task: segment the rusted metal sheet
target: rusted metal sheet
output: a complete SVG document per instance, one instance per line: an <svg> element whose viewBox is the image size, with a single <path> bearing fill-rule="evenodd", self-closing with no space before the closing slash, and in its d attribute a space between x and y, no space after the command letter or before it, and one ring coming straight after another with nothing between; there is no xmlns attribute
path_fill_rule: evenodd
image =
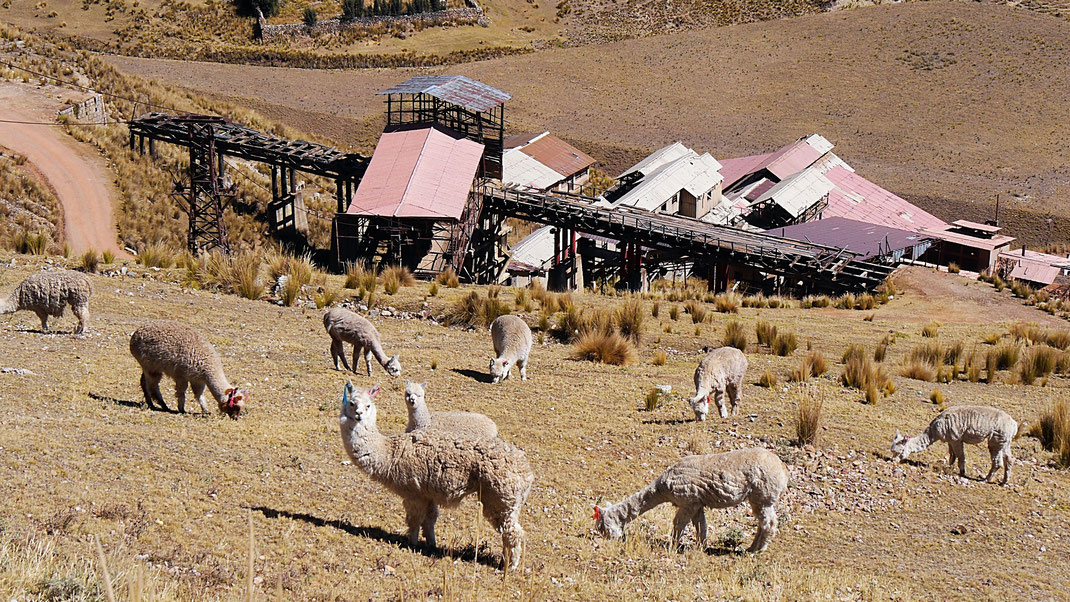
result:
<svg viewBox="0 0 1070 602"><path fill-rule="evenodd" d="M398 94L426 94L444 101L461 106L470 110L482 112L488 111L500 105L511 98L509 94L482 83L460 75L426 75L414 77L379 93L379 95Z"/></svg>

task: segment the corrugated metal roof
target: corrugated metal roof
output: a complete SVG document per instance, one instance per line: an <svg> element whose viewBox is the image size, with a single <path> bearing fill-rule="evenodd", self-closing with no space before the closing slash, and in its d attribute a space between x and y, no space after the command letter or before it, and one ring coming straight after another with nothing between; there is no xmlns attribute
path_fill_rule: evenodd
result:
<svg viewBox="0 0 1070 602"><path fill-rule="evenodd" d="M523 146L533 141L537 138L548 134L549 132L533 133L518 134L505 137L503 143L504 149L507 150Z"/></svg>
<svg viewBox="0 0 1070 602"><path fill-rule="evenodd" d="M520 151L534 158L545 166L562 175L562 179L580 172L594 164L595 160L587 154L548 132L533 140L527 145L520 147Z"/></svg>
<svg viewBox="0 0 1070 602"><path fill-rule="evenodd" d="M515 262L522 265L525 271L531 271L531 268L539 268L553 257L553 226L544 226L537 229L514 245L510 250L510 263Z"/></svg>
<svg viewBox="0 0 1070 602"><path fill-rule="evenodd" d="M484 150L483 145L464 138L455 138L436 128L422 128L382 133L367 170L359 185L347 214L421 218L460 219Z"/></svg>
<svg viewBox="0 0 1070 602"><path fill-rule="evenodd" d="M968 247L991 251L1007 246L1016 239L1008 236L997 235L991 238L980 238L956 232L949 231L944 229L937 229L921 228L920 233Z"/></svg>
<svg viewBox="0 0 1070 602"><path fill-rule="evenodd" d="M817 203L834 188L834 184L830 181L818 169L806 169L774 185L756 199L753 203L761 203L771 200L786 211L793 217L798 217L808 209Z"/></svg>
<svg viewBox="0 0 1070 602"><path fill-rule="evenodd" d="M774 152L764 163L761 167L767 169L780 180L787 178L809 167L826 152L832 148L823 137L813 135L798 140ZM819 144L822 140L827 144Z"/></svg>
<svg viewBox="0 0 1070 602"><path fill-rule="evenodd" d="M509 185L515 185L534 188L545 191L567 177L555 171L524 152L519 148L515 148L503 154L503 183Z"/></svg>
<svg viewBox="0 0 1070 602"><path fill-rule="evenodd" d="M693 150L688 148L679 142L674 142L656 151L642 160L638 163L621 174L619 177L635 172L639 172L648 176L659 168L678 159L695 153Z"/></svg>
<svg viewBox="0 0 1070 602"><path fill-rule="evenodd" d="M834 167L825 173L825 177L835 185L835 189L830 191L828 206L821 215L825 217L842 217L915 231L925 228L942 232L948 225L941 220L877 185L842 167Z"/></svg>
<svg viewBox="0 0 1070 602"><path fill-rule="evenodd" d="M1002 228L998 226L994 226L986 224L974 222L967 220L957 220L951 223L960 227L994 234L1002 230Z"/></svg>
<svg viewBox="0 0 1070 602"><path fill-rule="evenodd" d="M724 179L724 188L728 190L735 186L742 179L758 170L763 163L771 156L771 153L736 158L724 159L719 162L723 165L720 171Z"/></svg>
<svg viewBox="0 0 1070 602"><path fill-rule="evenodd" d="M1047 285L1053 283L1058 276L1063 275L1064 271L1070 270L1070 258L1026 250L1004 251L999 253L998 259L1001 265L1013 265L1010 275L1011 277Z"/></svg>
<svg viewBox="0 0 1070 602"><path fill-rule="evenodd" d="M444 101L475 111L488 111L500 105L511 98L509 94L482 83L460 75L425 75L414 77L393 87L378 93L379 95L394 94L427 94Z"/></svg>
<svg viewBox="0 0 1070 602"><path fill-rule="evenodd" d="M924 244L930 238L911 231L838 217L824 219L768 230L766 233L795 240L842 248L861 254L862 259L891 255L898 251Z"/></svg>
<svg viewBox="0 0 1070 602"><path fill-rule="evenodd" d="M661 163L658 168L648 174L633 188L615 201L614 206L629 206L655 212L663 204L682 190L686 190L691 195L697 197L715 188L721 181L719 170L720 164L708 153L699 156L694 151L684 148L689 152L668 163Z"/></svg>

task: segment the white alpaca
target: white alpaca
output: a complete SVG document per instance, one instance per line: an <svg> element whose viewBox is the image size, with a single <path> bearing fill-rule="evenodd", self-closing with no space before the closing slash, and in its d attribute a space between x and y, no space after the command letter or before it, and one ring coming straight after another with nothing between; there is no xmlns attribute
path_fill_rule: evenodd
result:
<svg viewBox="0 0 1070 602"><path fill-rule="evenodd" d="M236 420L250 397L249 391L232 387L223 371L221 360L213 345L201 334L185 324L173 321L160 320L147 323L136 330L130 338L130 352L142 368L141 386L147 405L151 408L155 400L162 409L168 409L161 395L159 384L164 373L175 381L177 402L179 412L185 413L185 395L187 386L191 388L203 412L208 412L203 396L206 386L217 402L220 412Z"/></svg>
<svg viewBox="0 0 1070 602"><path fill-rule="evenodd" d="M42 331L48 332L48 317L61 317L67 304L80 322L74 334L81 334L85 332L88 315L88 306L93 290L90 279L84 274L74 271L65 270L33 273L23 280L8 297L0 300L0 314L14 313L20 310L29 310L35 312L41 321Z"/></svg>
<svg viewBox="0 0 1070 602"><path fill-rule="evenodd" d="M513 315L503 315L494 320L490 328L495 353L497 357L490 362L490 372L495 383L510 378L513 363L518 365L522 381L527 379L526 368L533 342L531 330L521 318Z"/></svg>
<svg viewBox="0 0 1070 602"><path fill-rule="evenodd" d="M604 536L616 539L623 537L623 527L640 515L663 503L672 503L677 509L673 524L673 540L679 548L687 523L694 525L699 543L705 548L706 534L705 508L725 508L737 506L745 501L749 503L758 522L758 532L747 552L759 552L765 550L770 540L776 535L778 522L775 507L789 480L788 472L782 461L772 452L761 448L750 448L718 454L686 456L665 471L651 484L620 502L603 508L595 506L596 529Z"/></svg>
<svg viewBox="0 0 1070 602"><path fill-rule="evenodd" d="M733 415L738 414L739 406L741 400L743 383L748 365L746 357L739 349L732 347L721 347L710 352L702 359L694 374L696 394L689 402L698 421L704 421L709 411L709 396L713 395L722 418L728 417L725 399L726 392L731 401Z"/></svg>
<svg viewBox="0 0 1070 602"><path fill-rule="evenodd" d="M330 348L335 369L338 370L339 358L346 370L356 371L359 365L359 358L363 355L366 362L368 377L372 374L371 364L373 356L389 375L396 377L402 373L398 355L387 356L382 347L378 331L370 321L356 313L340 307L335 307L326 312L323 319L324 327L332 340ZM353 365L351 369L346 359L344 348L346 342L353 344Z"/></svg>
<svg viewBox="0 0 1070 602"><path fill-rule="evenodd" d="M991 468L985 479L989 483L1001 464L1004 469L1002 485L1008 482L1012 464L1011 444L1017 434L1019 425L1009 414L993 407L968 405L950 407L939 414L920 435L908 438L897 431L891 448L896 460L905 460L910 454L923 451L938 441L947 441L949 449L949 466L953 466L957 459L960 476L965 476L964 444L979 444L987 442L991 457Z"/></svg>
<svg viewBox="0 0 1070 602"><path fill-rule="evenodd" d="M409 419L405 432L410 432L417 429L428 428L447 432L465 438L474 438L497 437L498 431L496 424L488 417L483 414L472 412L456 412L444 411L432 412L426 407L425 394L427 383L418 383L406 380L405 397Z"/></svg>
<svg viewBox="0 0 1070 602"><path fill-rule="evenodd" d="M372 400L379 392L378 385L370 390L355 390L350 382L344 389L340 419L340 428L344 448L353 462L367 474L403 499L410 543L416 545L421 528L429 546L436 547L434 531L440 506L454 507L470 494L476 493L483 507L483 514L493 528L501 533L503 545L503 565L514 570L519 564L524 542L524 531L519 522L521 508L530 492L535 477L522 451L498 438L465 439L432 429L421 429L388 437L381 434L376 426L376 407Z"/></svg>

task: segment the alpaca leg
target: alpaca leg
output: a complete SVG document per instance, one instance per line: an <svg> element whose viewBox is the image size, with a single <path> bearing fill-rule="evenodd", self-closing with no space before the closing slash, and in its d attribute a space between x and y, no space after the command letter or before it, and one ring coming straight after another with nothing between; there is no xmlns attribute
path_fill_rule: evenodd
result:
<svg viewBox="0 0 1070 602"><path fill-rule="evenodd" d="M422 526L424 538L428 545L433 549L437 549L437 544L435 534L435 526L439 513L439 509L437 505L432 502L428 502L424 520Z"/></svg>
<svg viewBox="0 0 1070 602"><path fill-rule="evenodd" d="M714 395L715 401L722 419L727 418L728 414L726 405L725 400L725 390L718 390L714 391Z"/></svg>
<svg viewBox="0 0 1070 602"><path fill-rule="evenodd" d="M367 349L364 353L364 357L366 364L367 370L367 374L370 378L372 375L372 366L373 354L371 349Z"/></svg>
<svg viewBox="0 0 1070 602"><path fill-rule="evenodd" d="M705 516L704 507L699 507L695 512L691 520L696 532L696 538L701 549L705 550L707 542L707 525Z"/></svg>
<svg viewBox="0 0 1070 602"><path fill-rule="evenodd" d="M1010 445L1008 442L1002 449L1002 456L1004 472L1002 483L1004 485L1008 484L1012 465L1014 461L1013 457L1011 453Z"/></svg>
<svg viewBox="0 0 1070 602"><path fill-rule="evenodd" d="M160 408L169 411L169 409L164 400L160 391L159 385L162 378L162 373L147 373L146 383L150 396L156 401Z"/></svg>
<svg viewBox="0 0 1070 602"><path fill-rule="evenodd" d="M954 453L957 459L960 477L965 477L965 466L964 443L961 441L956 441L951 443L954 447Z"/></svg>
<svg viewBox="0 0 1070 602"><path fill-rule="evenodd" d="M503 565L505 569L510 570L516 569L519 564L524 544L525 532L519 522L520 509L528 493L524 493L512 506L508 506L501 500L483 499L483 513L491 527L502 533L503 553Z"/></svg>
<svg viewBox="0 0 1070 602"><path fill-rule="evenodd" d="M403 503L406 514L406 522L408 529L407 534L411 546L418 546L420 530L424 521L427 502L422 499L418 499L406 498Z"/></svg>
<svg viewBox="0 0 1070 602"><path fill-rule="evenodd" d="M522 359L518 360L518 366L520 374L522 381L527 381L526 369L527 361L527 357Z"/></svg>
<svg viewBox="0 0 1070 602"><path fill-rule="evenodd" d="M88 306L72 305L72 311L78 320L79 324L74 334L84 334L86 329L86 324L88 317Z"/></svg>
<svg viewBox="0 0 1070 602"><path fill-rule="evenodd" d="M778 519L776 513L774 504L762 505L756 502L751 503L754 514L759 521L757 533L755 539L747 551L752 553L764 551L768 545L769 541L776 535Z"/></svg>
<svg viewBox="0 0 1070 602"><path fill-rule="evenodd" d="M731 383L727 385L727 392L731 402L731 413L733 416L738 415L741 399L741 386Z"/></svg>
<svg viewBox="0 0 1070 602"><path fill-rule="evenodd" d="M191 387L196 400L199 404L203 413L207 414L209 412L204 399L205 383L201 382L202 383L191 383Z"/></svg>
<svg viewBox="0 0 1070 602"><path fill-rule="evenodd" d="M678 508L673 520L673 526L672 539L678 551L682 548L682 542L684 533L687 526L691 521L694 514L694 507L688 506L683 506Z"/></svg>
<svg viewBox="0 0 1070 602"><path fill-rule="evenodd" d="M359 368L359 364L360 360L363 356L363 348L357 345L353 345L353 363L352 370L355 375ZM370 369L369 371L369 377L370 375Z"/></svg>
<svg viewBox="0 0 1070 602"><path fill-rule="evenodd" d="M948 446L948 450L949 456L948 463L949 469L953 470L956 459L955 449L953 443L949 442Z"/></svg>
<svg viewBox="0 0 1070 602"><path fill-rule="evenodd" d="M49 332L48 321L49 315L43 311L36 311L37 314L41 322L41 328L43 332Z"/></svg>
<svg viewBox="0 0 1070 602"><path fill-rule="evenodd" d="M153 406L153 398L147 383L148 375L143 371L140 380L140 384L147 407L151 409Z"/></svg>
<svg viewBox="0 0 1070 602"><path fill-rule="evenodd" d="M181 379L175 379L175 392L177 403L179 413L185 413L185 402L186 390L188 386L188 381Z"/></svg>
<svg viewBox="0 0 1070 602"><path fill-rule="evenodd" d="M339 370L339 359L348 372L350 369L345 354L343 340L332 338L330 349L335 370Z"/></svg>
<svg viewBox="0 0 1070 602"><path fill-rule="evenodd" d="M991 462L990 472L985 477L985 482L991 482L992 478L996 472L1002 465L1003 447L1000 442L990 439L988 446L990 452Z"/></svg>

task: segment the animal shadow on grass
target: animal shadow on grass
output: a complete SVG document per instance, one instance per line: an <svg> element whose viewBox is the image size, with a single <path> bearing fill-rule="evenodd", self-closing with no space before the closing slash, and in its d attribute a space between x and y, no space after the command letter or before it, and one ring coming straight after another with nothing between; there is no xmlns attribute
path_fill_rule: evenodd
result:
<svg viewBox="0 0 1070 602"><path fill-rule="evenodd" d="M482 383L490 384L493 382L493 378L490 374L468 369L459 369L455 368L451 370L458 374Z"/></svg>
<svg viewBox="0 0 1070 602"><path fill-rule="evenodd" d="M435 559L454 558L471 563L476 557L476 547L471 544L457 548L440 547L434 550L423 544L412 546L407 537L386 531L378 527L352 525L342 520L331 520L304 513L286 511L260 506L252 506L251 510L259 512L269 519L282 517L305 522L318 527L332 527L353 535L414 550L426 557ZM501 568L501 557L481 546L478 557L479 564L495 569Z"/></svg>
<svg viewBox="0 0 1070 602"><path fill-rule="evenodd" d="M696 422L694 419L683 419L677 418L675 419L646 419L641 422L644 424L671 425L678 425Z"/></svg>
<svg viewBox="0 0 1070 602"><path fill-rule="evenodd" d="M119 399L91 392L87 395L92 399L99 401L110 402L121 406L140 409L145 408L147 404L135 401ZM148 409L154 411L176 414L178 410L160 408L152 404Z"/></svg>

